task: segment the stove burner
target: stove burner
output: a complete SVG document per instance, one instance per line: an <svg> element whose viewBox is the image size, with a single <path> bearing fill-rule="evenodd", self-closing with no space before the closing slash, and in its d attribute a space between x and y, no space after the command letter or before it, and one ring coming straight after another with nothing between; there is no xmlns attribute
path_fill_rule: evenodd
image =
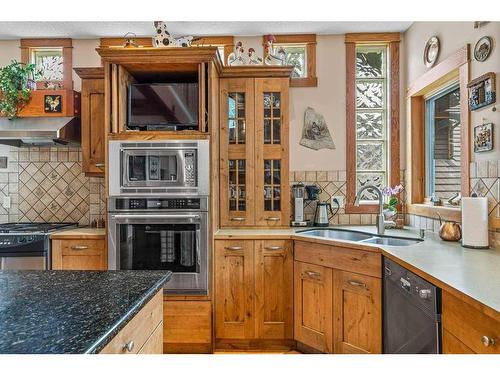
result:
<svg viewBox="0 0 500 375"><path fill-rule="evenodd" d="M28 232L26 233L37 232L48 233L56 230L66 228L77 227L79 223L67 223L51 222L46 223L12 223L0 224L0 233L21 233Z"/></svg>

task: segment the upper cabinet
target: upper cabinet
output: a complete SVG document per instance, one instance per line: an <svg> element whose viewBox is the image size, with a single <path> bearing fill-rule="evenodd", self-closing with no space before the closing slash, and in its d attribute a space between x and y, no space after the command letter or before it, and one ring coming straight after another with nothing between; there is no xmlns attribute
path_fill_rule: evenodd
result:
<svg viewBox="0 0 500 375"><path fill-rule="evenodd" d="M269 226L278 227L288 226L290 218L289 164L288 145L289 110L288 99L290 67L268 68L237 67L224 69L220 85L220 199L221 227L248 227L254 226L265 227Z"/></svg>
<svg viewBox="0 0 500 375"><path fill-rule="evenodd" d="M89 68L76 68L75 71L82 80L81 87L81 110L82 158L83 170L86 175L97 176L103 176L105 163L105 148L104 141L105 137L104 112L105 95L104 90L104 71L102 67L93 67Z"/></svg>

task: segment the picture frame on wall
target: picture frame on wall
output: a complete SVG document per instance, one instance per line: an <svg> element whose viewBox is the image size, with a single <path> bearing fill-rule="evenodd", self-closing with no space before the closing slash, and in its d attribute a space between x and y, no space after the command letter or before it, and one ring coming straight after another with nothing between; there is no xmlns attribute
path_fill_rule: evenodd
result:
<svg viewBox="0 0 500 375"><path fill-rule="evenodd" d="M469 107L471 111L473 111L492 104L496 103L496 76L494 72L489 72L473 80L467 85L469 92Z"/></svg>
<svg viewBox="0 0 500 375"><path fill-rule="evenodd" d="M493 123L488 123L486 124L479 125L474 128L474 152L478 153L479 152L484 152L493 150Z"/></svg>

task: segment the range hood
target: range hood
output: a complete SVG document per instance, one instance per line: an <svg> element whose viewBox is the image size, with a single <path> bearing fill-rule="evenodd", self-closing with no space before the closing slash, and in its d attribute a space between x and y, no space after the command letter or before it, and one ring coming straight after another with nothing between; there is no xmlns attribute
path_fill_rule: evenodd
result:
<svg viewBox="0 0 500 375"><path fill-rule="evenodd" d="M64 146L79 145L81 141L80 117L23 117L10 120L4 117L0 117L0 144L4 144L17 147L27 147L32 146L43 147Z"/></svg>

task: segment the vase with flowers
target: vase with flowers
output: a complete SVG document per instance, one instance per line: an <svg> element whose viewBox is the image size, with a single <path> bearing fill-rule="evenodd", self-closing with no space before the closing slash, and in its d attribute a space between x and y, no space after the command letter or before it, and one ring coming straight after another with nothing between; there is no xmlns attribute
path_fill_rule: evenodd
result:
<svg viewBox="0 0 500 375"><path fill-rule="evenodd" d="M390 220L394 221L397 214L397 207L400 203L399 198L396 196L403 191L403 186L400 184L393 187L387 186L381 190L385 200L383 213L386 221L390 221Z"/></svg>

